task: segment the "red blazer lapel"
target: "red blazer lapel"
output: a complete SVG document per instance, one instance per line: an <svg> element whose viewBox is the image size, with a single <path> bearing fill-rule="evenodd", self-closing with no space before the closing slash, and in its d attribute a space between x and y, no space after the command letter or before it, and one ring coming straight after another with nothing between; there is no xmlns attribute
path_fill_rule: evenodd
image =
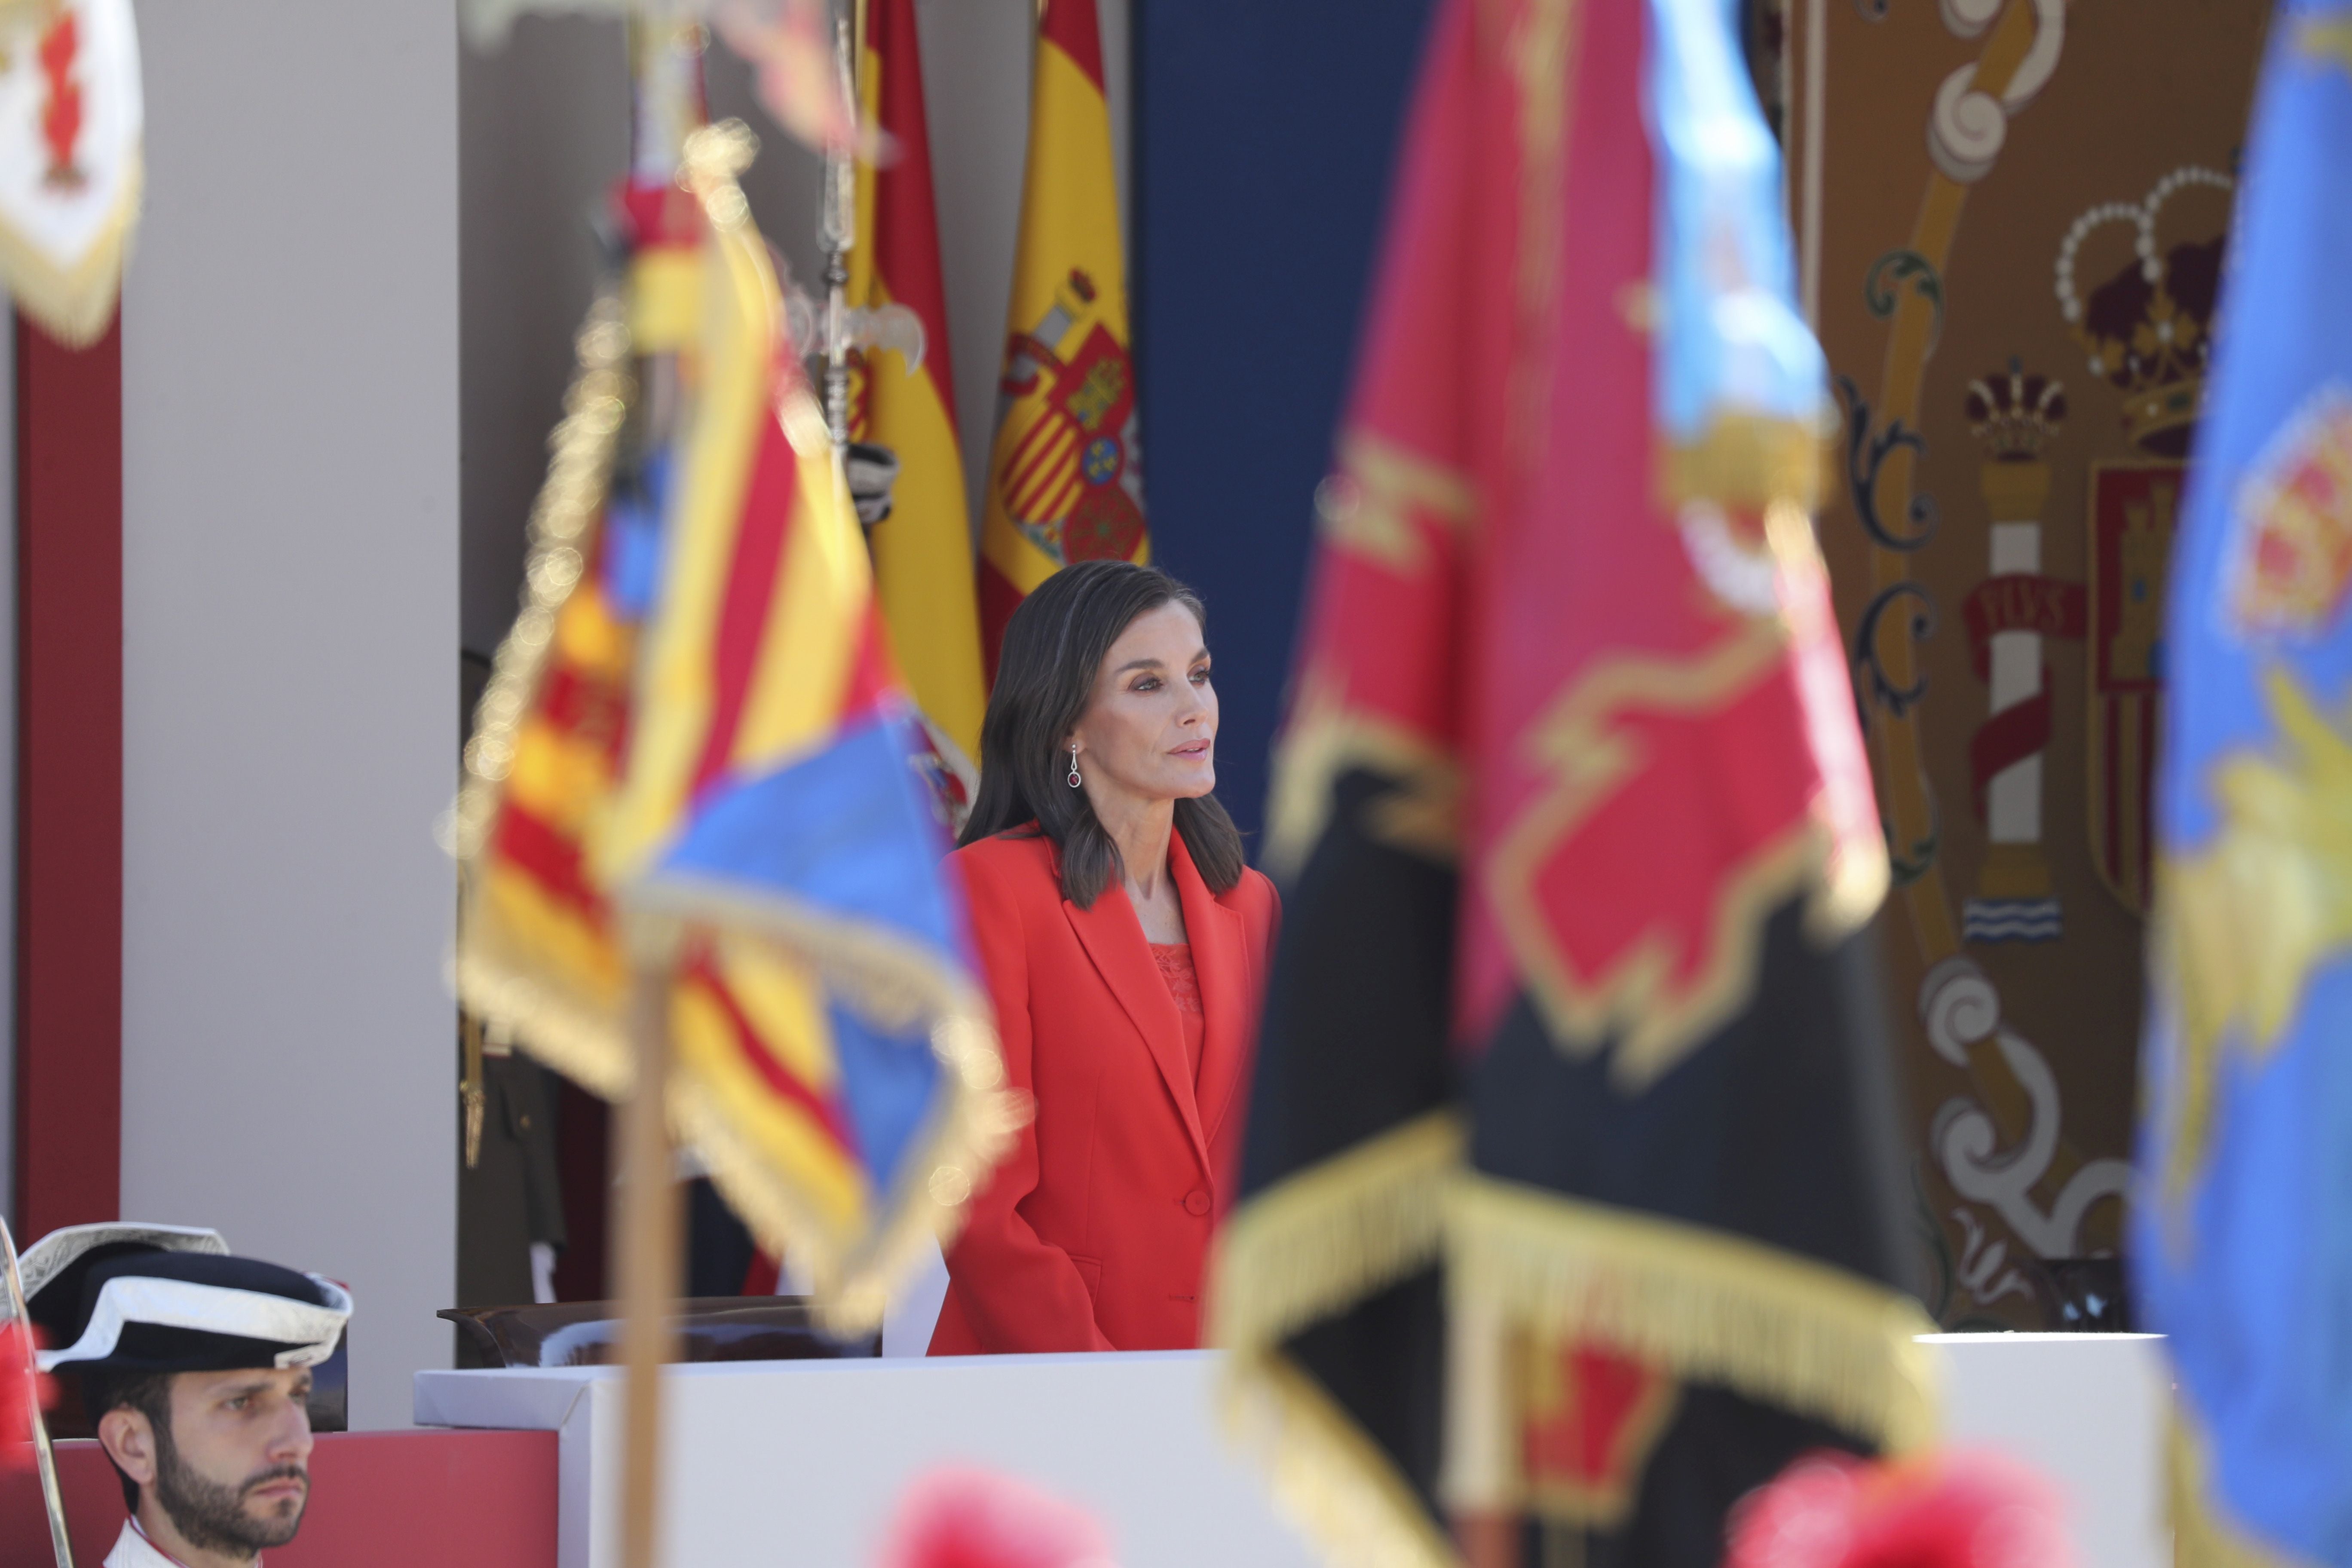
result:
<svg viewBox="0 0 2352 1568"><path fill-rule="evenodd" d="M1243 915L1219 901L1202 879L1180 832L1171 837L1171 867L1178 887L1202 1001L1205 1028L1197 1094L1200 1120L1209 1140L1213 1142L1245 1066L1247 1042L1251 1039L1250 1000L1258 993Z"/></svg>
<svg viewBox="0 0 2352 1568"><path fill-rule="evenodd" d="M1140 1035L1183 1121L1205 1173L1212 1167L1183 1046L1182 1022L1122 886L1115 881L1086 910L1065 899L1064 912L1099 973Z"/></svg>

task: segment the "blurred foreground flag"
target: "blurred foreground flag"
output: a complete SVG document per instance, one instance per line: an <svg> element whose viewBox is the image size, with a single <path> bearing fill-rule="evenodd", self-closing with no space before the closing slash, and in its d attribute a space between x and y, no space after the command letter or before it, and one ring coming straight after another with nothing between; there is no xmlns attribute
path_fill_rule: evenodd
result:
<svg viewBox="0 0 2352 1568"><path fill-rule="evenodd" d="M913 0L866 0L857 76L861 112L880 129L897 156L885 166L860 162L856 207L860 232L850 253L852 306L871 309L897 302L920 320L924 349L912 365L866 349L853 407L853 438L890 447L900 463L889 515L871 533L877 587L896 660L922 714L959 750L967 766L977 761L985 697L968 503L958 437L923 85Z"/></svg>
<svg viewBox="0 0 2352 1568"><path fill-rule="evenodd" d="M459 1005L499 1037L512 1039L576 1081L608 1099L626 1094L633 1069L627 1026L629 972L608 898L587 874L586 834L616 787L637 627L612 585L616 531L607 524L607 509L626 509L628 498L609 493L631 393L629 331L621 299L609 296L593 309L576 341L577 370L551 443L551 466L531 516L524 608L499 651L466 752L467 780L454 818L462 886L454 970Z"/></svg>
<svg viewBox="0 0 2352 1568"><path fill-rule="evenodd" d="M579 1084L610 1100L626 1096L635 1075L629 1012L633 973L609 890L591 867L590 839L615 797L629 732L639 633L652 596L670 473L676 398L640 398L641 388L680 381L698 345L706 229L698 203L676 180L683 141L706 122L698 41L677 28L632 35L632 169L614 192L613 218L621 238L622 287L593 305L575 342L577 365L532 513L520 612L499 648L476 714L452 835L462 869L455 970L458 1002L497 1038L510 1039Z"/></svg>
<svg viewBox="0 0 2352 1568"><path fill-rule="evenodd" d="M1794 313L1778 164L1719 0L1447 0L1439 9L1408 130L1338 471L1322 488L1314 595L1276 770L1270 851L1289 889L1265 1021L1239 1205L1223 1236L1210 1312L1241 1425L1339 1563L1444 1563L1459 1540L1479 1563L1717 1564L1729 1505L1810 1447L1897 1448L1927 1434L1926 1316L1899 1289L1905 1188L1867 922L1885 888L1886 862L1845 667L1810 521L1826 380L1818 349Z"/></svg>
<svg viewBox="0 0 2352 1568"><path fill-rule="evenodd" d="M670 1109L681 1134L762 1244L806 1268L838 1322L871 1326L898 1270L957 1215L1004 1133L1001 1064L927 786L908 760L920 749L917 720L887 660L861 535L824 420L784 336L779 282L734 176L751 157L751 134L731 121L688 138L683 173L709 226L692 407L678 439L655 597L644 629L626 760L619 793L595 839L595 869L633 920L638 962L667 959L678 975L667 1015L677 1057Z"/></svg>
<svg viewBox="0 0 2352 1568"><path fill-rule="evenodd" d="M1148 560L1135 383L1130 355L1123 251L1096 0L1040 0L1034 60L1032 112L1008 331L981 542L981 614L987 666L992 680L1004 626L1023 597L1065 563L1086 559Z"/></svg>
<svg viewBox="0 0 2352 1568"><path fill-rule="evenodd" d="M15 305L60 343L85 347L103 334L115 316L123 267L137 223L143 187L143 88L132 0L18 0L0 6L0 283Z"/></svg>
<svg viewBox="0 0 2352 1568"><path fill-rule="evenodd" d="M2275 15L2250 142L2213 372L2173 574L2165 658L2170 702L2159 776L2154 1008L2146 1054L2140 1195L2133 1212L2133 1278L2147 1327L2164 1332L2178 1374L2171 1495L2179 1562L2352 1563L2352 313L2338 276L2352 237L2352 4L2288 0Z"/></svg>

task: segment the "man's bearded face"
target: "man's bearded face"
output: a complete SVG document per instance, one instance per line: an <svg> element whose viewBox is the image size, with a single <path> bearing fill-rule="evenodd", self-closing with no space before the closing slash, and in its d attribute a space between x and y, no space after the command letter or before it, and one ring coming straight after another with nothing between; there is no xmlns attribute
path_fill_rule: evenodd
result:
<svg viewBox="0 0 2352 1568"><path fill-rule="evenodd" d="M182 1375L173 1380L171 1421L157 1426L155 1500L190 1545L234 1556L247 1556L290 1542L299 1529L308 1499L307 1457L311 1445L305 1405L310 1379L307 1371Z"/></svg>

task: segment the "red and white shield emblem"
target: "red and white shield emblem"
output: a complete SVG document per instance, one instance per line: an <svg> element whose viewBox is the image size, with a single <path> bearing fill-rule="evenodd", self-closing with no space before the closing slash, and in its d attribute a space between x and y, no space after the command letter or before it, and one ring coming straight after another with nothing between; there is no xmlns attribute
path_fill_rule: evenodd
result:
<svg viewBox="0 0 2352 1568"><path fill-rule="evenodd" d="M140 65L131 0L23 0L0 7L0 275L17 305L58 340L79 346L102 334L113 316L124 258L141 198L143 111Z"/></svg>

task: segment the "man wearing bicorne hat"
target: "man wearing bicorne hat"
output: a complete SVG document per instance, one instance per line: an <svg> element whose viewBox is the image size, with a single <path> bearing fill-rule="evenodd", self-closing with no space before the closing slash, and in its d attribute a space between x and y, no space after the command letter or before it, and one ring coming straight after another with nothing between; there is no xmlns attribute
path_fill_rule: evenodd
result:
<svg viewBox="0 0 2352 1568"><path fill-rule="evenodd" d="M98 1438L120 1476L130 1513L105 1568L254 1568L262 1551L293 1540L308 1501L311 1367L331 1354L352 1311L351 1297L331 1280L226 1253L215 1235L163 1227L93 1226L47 1239L28 1253L28 1312L59 1347L38 1353L43 1370L76 1374Z"/></svg>

